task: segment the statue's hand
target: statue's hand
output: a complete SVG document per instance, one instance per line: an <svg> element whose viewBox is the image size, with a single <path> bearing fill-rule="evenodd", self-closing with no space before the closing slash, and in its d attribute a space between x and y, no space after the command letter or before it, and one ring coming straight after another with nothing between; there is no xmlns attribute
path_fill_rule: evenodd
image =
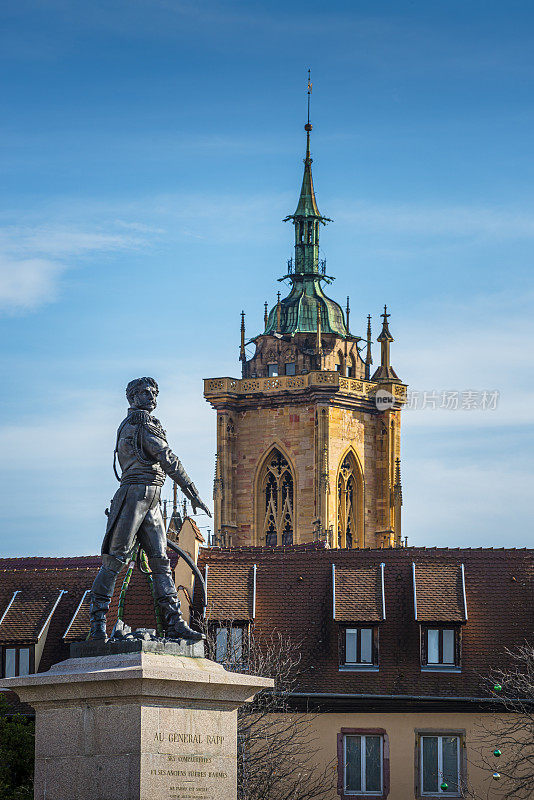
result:
<svg viewBox="0 0 534 800"><path fill-rule="evenodd" d="M196 513L198 508L202 509L207 516L211 518L212 515L209 509L197 495L195 498L191 500L193 508L193 512Z"/></svg>
<svg viewBox="0 0 534 800"><path fill-rule="evenodd" d="M197 513L197 509L200 508L211 518L211 513L208 507L204 504L199 495L198 491L193 483L191 483L188 488L187 492L183 492L188 495L192 505L193 509L193 513Z"/></svg>

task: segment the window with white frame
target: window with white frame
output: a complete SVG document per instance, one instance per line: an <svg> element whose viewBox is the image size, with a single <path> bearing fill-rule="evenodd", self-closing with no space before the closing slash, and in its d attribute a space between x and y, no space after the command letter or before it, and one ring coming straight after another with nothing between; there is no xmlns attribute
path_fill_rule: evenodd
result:
<svg viewBox="0 0 534 800"><path fill-rule="evenodd" d="M382 735L372 734L344 734L343 739L343 791L346 796L356 795L361 796L373 796L378 797L382 795L384 779L383 772L383 761L384 741Z"/></svg>
<svg viewBox="0 0 534 800"><path fill-rule="evenodd" d="M431 668L456 668L460 666L460 629L452 627L424 627L421 632L422 638L422 665Z"/></svg>
<svg viewBox="0 0 534 800"><path fill-rule="evenodd" d="M7 678L27 675L32 672L32 665L33 647L11 647L7 646L2 648L2 676Z"/></svg>
<svg viewBox="0 0 534 800"><path fill-rule="evenodd" d="M244 662L246 638L245 629L245 625L215 625L212 631L214 646L214 653L215 661L219 663L226 663L241 664Z"/></svg>
<svg viewBox="0 0 534 800"><path fill-rule="evenodd" d="M461 737L457 735L425 735L421 734L419 744L419 780L421 797L448 796L457 797L461 796Z"/></svg>
<svg viewBox="0 0 534 800"><path fill-rule="evenodd" d="M376 628L371 626L364 627L352 627L344 629L344 654L343 663L348 666L351 665L376 665L378 662L378 632Z"/></svg>

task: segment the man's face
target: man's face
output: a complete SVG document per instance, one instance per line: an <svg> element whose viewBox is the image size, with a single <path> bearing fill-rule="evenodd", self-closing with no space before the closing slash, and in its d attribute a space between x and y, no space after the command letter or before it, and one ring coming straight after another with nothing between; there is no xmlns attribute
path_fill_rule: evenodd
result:
<svg viewBox="0 0 534 800"><path fill-rule="evenodd" d="M155 387L147 385L142 386L135 392L133 406L137 408L151 412L156 408L157 403L156 399L157 393Z"/></svg>

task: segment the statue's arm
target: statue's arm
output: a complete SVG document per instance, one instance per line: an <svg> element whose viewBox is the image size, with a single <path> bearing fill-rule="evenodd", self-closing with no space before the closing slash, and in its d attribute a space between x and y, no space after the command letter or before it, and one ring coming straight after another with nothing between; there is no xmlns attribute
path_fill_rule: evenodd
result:
<svg viewBox="0 0 534 800"><path fill-rule="evenodd" d="M180 460L172 451L165 440L159 436L152 429L147 426L143 426L142 435L142 440L143 448L147 454L157 462L168 476L179 485L184 492L194 485L184 468Z"/></svg>
<svg viewBox="0 0 534 800"><path fill-rule="evenodd" d="M186 496L191 501L195 514L198 507L201 508L207 515L211 517L211 512L201 499L197 489L182 465L179 459L173 452L168 445L165 439L158 435L157 430L150 426L143 426L143 448L161 467L170 478L178 484Z"/></svg>

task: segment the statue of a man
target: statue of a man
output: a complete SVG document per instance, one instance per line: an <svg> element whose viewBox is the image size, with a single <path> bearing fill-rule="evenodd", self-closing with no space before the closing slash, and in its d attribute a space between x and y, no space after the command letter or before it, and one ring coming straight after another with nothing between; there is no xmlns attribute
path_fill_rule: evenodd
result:
<svg viewBox="0 0 534 800"><path fill-rule="evenodd" d="M117 577L138 542L147 555L152 574L155 597L163 618L167 638L180 638L197 641L203 636L189 627L183 619L166 549L166 534L160 507L160 493L167 474L176 482L192 504L194 513L198 507L211 515L177 457L168 446L165 432L160 422L150 414L155 409L158 387L155 379L144 377L130 381L126 390L129 406L127 418L119 426L114 457L118 457L121 469L120 486L111 502L105 538L102 547L102 566L92 586L90 603L91 639L106 639L106 618Z"/></svg>

